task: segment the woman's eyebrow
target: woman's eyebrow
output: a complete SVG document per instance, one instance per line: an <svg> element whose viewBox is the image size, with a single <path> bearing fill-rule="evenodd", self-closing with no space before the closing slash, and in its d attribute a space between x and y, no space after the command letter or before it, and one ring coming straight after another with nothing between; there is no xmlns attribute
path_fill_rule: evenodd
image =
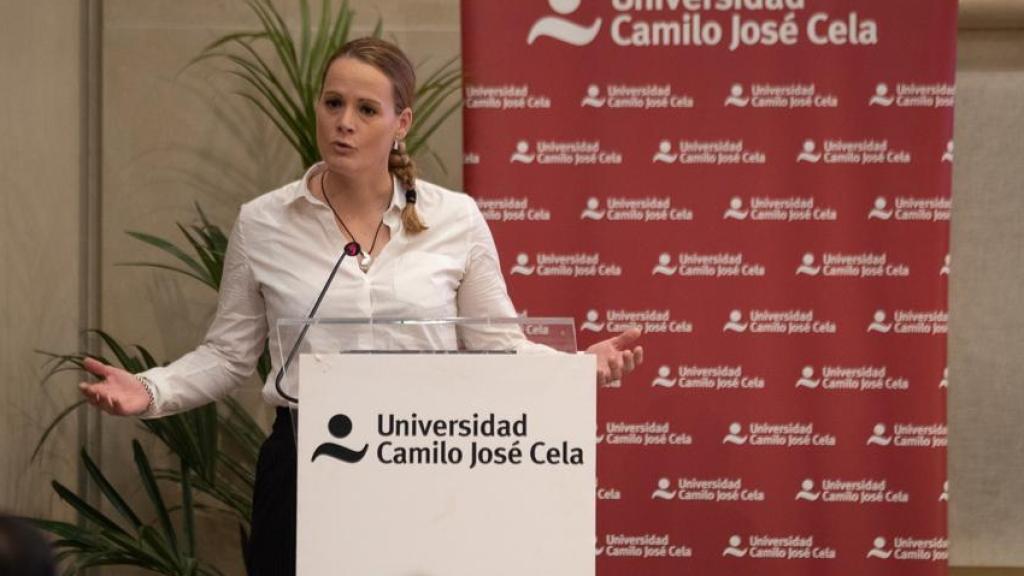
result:
<svg viewBox="0 0 1024 576"><path fill-rule="evenodd" d="M383 104L380 100L374 98L363 96L357 96L356 99L359 102L371 103L380 106ZM335 90L331 89L324 89L322 93L326 96L337 96L345 98L345 95Z"/></svg>

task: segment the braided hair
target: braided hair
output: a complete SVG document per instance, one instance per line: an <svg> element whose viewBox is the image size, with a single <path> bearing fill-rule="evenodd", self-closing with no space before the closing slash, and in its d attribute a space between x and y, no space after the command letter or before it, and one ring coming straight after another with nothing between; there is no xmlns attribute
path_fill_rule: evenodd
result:
<svg viewBox="0 0 1024 576"><path fill-rule="evenodd" d="M395 112L399 114L407 108L411 108L414 100L416 79L414 68L406 55L394 44L382 39L370 37L350 41L339 48L325 63L321 79L322 87L329 67L334 61L341 58L352 58L374 67L388 77L392 84ZM388 170L399 182L405 190L406 202L401 215L404 228L407 233L416 234L427 229L416 208L417 193L416 188L416 169L413 160L408 154L404 140L398 140L390 153L388 161Z"/></svg>

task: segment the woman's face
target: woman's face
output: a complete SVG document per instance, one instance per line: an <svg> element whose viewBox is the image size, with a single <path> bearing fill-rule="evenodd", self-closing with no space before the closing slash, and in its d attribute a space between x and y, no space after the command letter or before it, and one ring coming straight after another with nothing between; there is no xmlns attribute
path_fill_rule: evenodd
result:
<svg viewBox="0 0 1024 576"><path fill-rule="evenodd" d="M412 120L412 111L407 108L396 114L392 83L386 75L376 68L353 58L342 57L334 61L328 69L320 97L316 105L317 133L317 145L322 158L333 172L354 176L371 175L375 172L387 172L388 158L394 141L405 137Z"/></svg>

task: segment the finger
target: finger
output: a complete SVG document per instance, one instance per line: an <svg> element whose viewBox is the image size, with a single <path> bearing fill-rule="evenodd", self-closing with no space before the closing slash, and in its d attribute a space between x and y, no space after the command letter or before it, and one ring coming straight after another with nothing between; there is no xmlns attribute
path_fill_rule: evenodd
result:
<svg viewBox="0 0 1024 576"><path fill-rule="evenodd" d="M611 343L615 348L617 350L624 350L629 348L631 344L639 338L641 334L640 328L636 327L632 327L611 339Z"/></svg>
<svg viewBox="0 0 1024 576"><path fill-rule="evenodd" d="M598 387L604 387L607 381L607 377L606 372L602 369L597 369L597 381Z"/></svg>
<svg viewBox="0 0 1024 576"><path fill-rule="evenodd" d="M84 397L91 403L95 401L97 396L96 392L93 388L94 385L85 382L79 383L79 388Z"/></svg>
<svg viewBox="0 0 1024 576"><path fill-rule="evenodd" d="M624 374L633 371L635 367L633 351L627 350L622 353L622 368Z"/></svg>
<svg viewBox="0 0 1024 576"><path fill-rule="evenodd" d="M96 405L96 397L94 392L92 391L87 383L80 383L80 390L83 395L84 399L91 405Z"/></svg>
<svg viewBox="0 0 1024 576"><path fill-rule="evenodd" d="M101 362L90 357L86 357L83 363L83 367L88 371L96 376L105 377L109 374L109 367Z"/></svg>
<svg viewBox="0 0 1024 576"><path fill-rule="evenodd" d="M635 365L639 365L643 363L644 359L644 350L642 346L638 346L633 349L633 353L634 361Z"/></svg>
<svg viewBox="0 0 1024 576"><path fill-rule="evenodd" d="M608 364L609 364L610 380L617 380L621 378L622 374L622 363L620 357L616 356L617 357L610 358Z"/></svg>

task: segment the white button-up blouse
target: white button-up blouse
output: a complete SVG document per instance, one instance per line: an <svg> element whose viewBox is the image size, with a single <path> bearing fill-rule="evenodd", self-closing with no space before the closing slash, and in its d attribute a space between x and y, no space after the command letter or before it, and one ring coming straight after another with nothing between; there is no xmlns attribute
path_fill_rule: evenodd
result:
<svg viewBox="0 0 1024 576"><path fill-rule="evenodd" d="M339 230L329 207L311 194L307 182L325 167L321 162L311 168L302 178L244 204L232 230L226 254L216 314L201 345L169 365L143 372L156 397L145 417L151 418L181 412L221 398L252 375L268 336L273 367L262 391L269 404L283 406L288 402L277 393L274 382L280 361L277 321L283 318L306 318L347 241ZM383 218L391 232L391 238L364 274L355 258L345 258L315 317L320 318L393 318L512 317L516 313L507 293L491 232L472 198L423 181L417 182L417 209L429 229L413 236L404 232L400 214L406 202L404 190L396 181L391 204ZM456 336L452 328L426 325L403 329L392 342L361 342L358 347L454 349ZM479 346L521 348L529 347L518 331L506 331L483 336L503 342L475 343Z"/></svg>

